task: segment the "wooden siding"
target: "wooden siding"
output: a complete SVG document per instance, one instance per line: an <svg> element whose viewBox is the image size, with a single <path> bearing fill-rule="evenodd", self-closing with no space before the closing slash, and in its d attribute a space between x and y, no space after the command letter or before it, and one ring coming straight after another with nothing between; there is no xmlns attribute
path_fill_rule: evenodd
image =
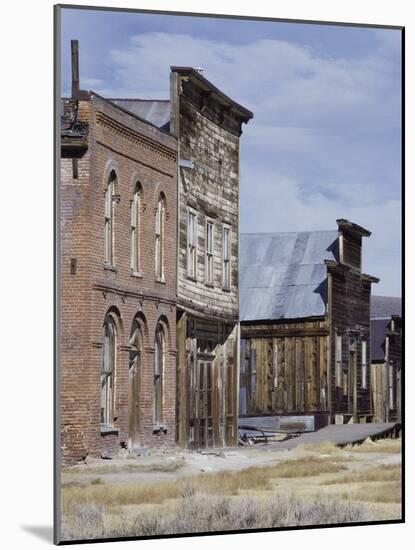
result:
<svg viewBox="0 0 415 550"><path fill-rule="evenodd" d="M172 104L180 112L172 117L176 122L174 129L178 136L180 159L193 162L193 168L179 170L178 190L179 194L178 227L178 301L195 311L237 322L239 311L238 271L239 235L239 136L234 135L200 112L194 101L194 86L188 83L179 96ZM187 266L187 220L189 208L197 215L196 268L196 277L189 277ZM223 257L222 234L224 225L231 228L231 264L230 289L223 289ZM205 270L206 224L207 220L214 224L213 253L213 284L207 284ZM209 101L210 109L219 109L219 106L212 106L213 100ZM173 80L173 88L180 85Z"/></svg>
<svg viewBox="0 0 415 550"><path fill-rule="evenodd" d="M343 242L342 243L342 258L339 260L344 264L360 271L361 269L361 261L362 239L361 235L356 235L347 231L343 230L342 235Z"/></svg>
<svg viewBox="0 0 415 550"><path fill-rule="evenodd" d="M402 348L401 321L396 317L395 322L396 325L394 330L388 330L385 336L389 340L388 347L388 355L384 361L376 362L372 362L371 367L371 391L374 417L375 421L382 422L401 421L402 409Z"/></svg>
<svg viewBox="0 0 415 550"><path fill-rule="evenodd" d="M335 268L330 271L330 288L329 292L330 300L331 332L331 363L332 367L330 371L331 387L331 414L345 415L346 420L353 415L357 421L359 416L366 416L371 414L370 392L370 369L366 367L366 388L362 383L362 341L366 340L366 349L367 365L370 357L370 302L371 284L363 282L360 274L352 271L342 271ZM335 335L342 335L340 387L336 382L335 369L336 362L335 351Z"/></svg>
<svg viewBox="0 0 415 550"><path fill-rule="evenodd" d="M303 413L328 411L328 378L329 332L326 320L311 321L268 325L241 325L240 402L239 410L241 415Z"/></svg>
<svg viewBox="0 0 415 550"><path fill-rule="evenodd" d="M222 323L198 319L186 313L179 318L177 327L178 343L177 426L177 440L180 445L190 448L205 448L237 445L237 359L238 327Z"/></svg>

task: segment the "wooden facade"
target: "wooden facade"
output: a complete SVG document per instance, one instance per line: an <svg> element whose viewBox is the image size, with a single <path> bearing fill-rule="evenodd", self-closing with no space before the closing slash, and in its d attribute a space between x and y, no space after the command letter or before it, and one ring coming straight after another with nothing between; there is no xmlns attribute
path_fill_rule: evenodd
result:
<svg viewBox="0 0 415 550"><path fill-rule="evenodd" d="M171 111L170 132L178 138L179 158L178 174L177 285L177 394L176 431L178 444L190 448L201 448L233 445L237 443L238 378L239 264L239 142L242 124L252 118L252 114L219 91L196 70L184 67L171 67Z"/></svg>
<svg viewBox="0 0 415 550"><path fill-rule="evenodd" d="M372 416L370 394L370 302L371 284L379 280L361 273L361 237L371 235L366 230L345 220L338 220L338 236L332 244L333 259L314 258L314 274L319 263L325 266L325 274L317 284L309 285L313 293L321 294L322 314L301 316L301 305L296 304L297 318L282 317L273 319L245 319L241 321L240 416L279 415L314 415L322 422L370 421ZM305 258L302 265L291 269L293 281L286 281L290 270L285 271L285 283L287 287L275 288L276 294L291 292L300 276L309 266L310 259ZM295 298L299 302L303 296L301 288ZM254 266L259 280L262 273ZM286 262L293 262L292 257L287 257ZM297 250L292 252L293 257L298 254ZM259 293L257 300L262 300Z"/></svg>
<svg viewBox="0 0 415 550"><path fill-rule="evenodd" d="M372 337L373 345L377 347L376 352L371 361L371 375L372 379L371 392L373 411L375 421L380 422L400 422L402 413L402 320L400 316L394 315L387 320L379 319L372 320ZM375 334L380 330L384 335Z"/></svg>

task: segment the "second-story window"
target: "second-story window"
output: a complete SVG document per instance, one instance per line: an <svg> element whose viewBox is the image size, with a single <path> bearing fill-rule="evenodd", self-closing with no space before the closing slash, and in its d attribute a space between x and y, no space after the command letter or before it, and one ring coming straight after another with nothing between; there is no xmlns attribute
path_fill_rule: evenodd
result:
<svg viewBox="0 0 415 550"><path fill-rule="evenodd" d="M115 172L112 172L110 176L104 199L104 262L111 265L114 265L114 208L116 184L116 177Z"/></svg>
<svg viewBox="0 0 415 550"><path fill-rule="evenodd" d="M206 221L206 230L205 253L205 279L207 284L213 284L214 280L213 269L213 255L214 229L214 224L210 221Z"/></svg>
<svg viewBox="0 0 415 550"><path fill-rule="evenodd" d="M223 230L223 288L230 289L231 283L231 261L230 257L231 235L231 231L229 227L224 227Z"/></svg>
<svg viewBox="0 0 415 550"><path fill-rule="evenodd" d="M156 279L160 281L164 281L164 249L165 227L165 197L161 194L158 201L156 215L155 242L155 263Z"/></svg>
<svg viewBox="0 0 415 550"><path fill-rule="evenodd" d="M141 188L137 184L131 204L131 263L130 267L133 272L140 272L140 245L141 219L140 215L141 197Z"/></svg>
<svg viewBox="0 0 415 550"><path fill-rule="evenodd" d="M197 256L196 244L197 242L197 220L196 213L189 210L188 212L187 235L187 275L193 278L196 278Z"/></svg>

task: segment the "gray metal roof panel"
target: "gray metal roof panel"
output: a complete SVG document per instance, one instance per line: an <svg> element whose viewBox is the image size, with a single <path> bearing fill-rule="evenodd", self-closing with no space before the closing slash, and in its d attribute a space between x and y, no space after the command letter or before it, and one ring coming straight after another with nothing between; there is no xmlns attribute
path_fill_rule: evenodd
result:
<svg viewBox="0 0 415 550"><path fill-rule="evenodd" d="M371 318L389 317L392 315L402 315L402 301L400 297L395 297L381 296L371 295Z"/></svg>
<svg viewBox="0 0 415 550"><path fill-rule="evenodd" d="M291 319L322 316L326 313L327 293L327 270L323 260L329 259L338 261L338 231L317 231L311 232L262 234L242 234L240 250L240 321Z"/></svg>
<svg viewBox="0 0 415 550"><path fill-rule="evenodd" d="M110 101L137 115L160 128L165 128L170 122L170 100L155 100L133 99L128 99L112 98Z"/></svg>

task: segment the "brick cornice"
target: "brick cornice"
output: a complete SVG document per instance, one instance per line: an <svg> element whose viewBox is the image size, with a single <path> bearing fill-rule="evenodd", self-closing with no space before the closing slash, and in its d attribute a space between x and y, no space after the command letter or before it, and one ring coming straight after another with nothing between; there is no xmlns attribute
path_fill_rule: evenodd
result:
<svg viewBox="0 0 415 550"><path fill-rule="evenodd" d="M108 128L116 134L121 136L127 140L148 150L150 150L169 160L175 161L177 157L177 151L148 138L128 127L102 112L97 112L96 117L97 123Z"/></svg>
<svg viewBox="0 0 415 550"><path fill-rule="evenodd" d="M142 289L140 291L136 291L129 287L124 286L105 280L98 280L93 283L93 289L96 290L106 292L111 292L118 295L126 297L133 297L143 301L148 300L158 304L176 307L176 299L173 297L165 297L151 293Z"/></svg>

